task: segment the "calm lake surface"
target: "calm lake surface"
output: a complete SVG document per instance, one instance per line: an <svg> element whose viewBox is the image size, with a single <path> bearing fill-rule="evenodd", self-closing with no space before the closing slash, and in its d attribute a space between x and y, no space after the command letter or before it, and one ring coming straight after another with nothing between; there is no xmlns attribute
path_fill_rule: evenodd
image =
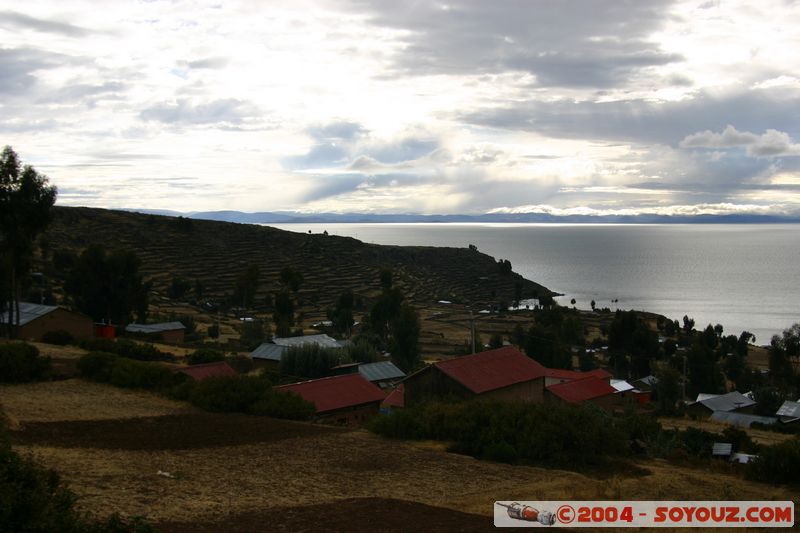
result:
<svg viewBox="0 0 800 533"><path fill-rule="evenodd" d="M710 323L723 325L726 333L739 334L743 329L755 333L758 344L767 344L772 336L800 320L800 225L624 225L486 224L281 224L272 226L291 231L319 233L326 229L330 234L354 237L365 242L380 244L466 247L474 243L484 253L511 261L515 272L565 295L559 301L567 306L574 297L579 308L589 309L591 299L595 300L598 307L647 310L680 320L686 314L695 319L698 329Z"/></svg>

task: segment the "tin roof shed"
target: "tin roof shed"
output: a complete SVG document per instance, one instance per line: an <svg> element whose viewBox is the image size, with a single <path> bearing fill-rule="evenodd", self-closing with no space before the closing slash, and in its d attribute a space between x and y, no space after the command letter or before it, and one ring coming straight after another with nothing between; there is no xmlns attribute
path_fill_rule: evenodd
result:
<svg viewBox="0 0 800 533"><path fill-rule="evenodd" d="M19 325L23 326L51 312L55 311L59 307L25 302L20 302L19 307ZM8 312L0 313L0 323L4 324L8 323L9 317ZM16 313L13 318L14 322L16 322Z"/></svg>
<svg viewBox="0 0 800 533"><path fill-rule="evenodd" d="M767 417L747 414L727 411L715 411L710 417L712 420L740 427L748 428L754 423L759 423L769 425L773 424L777 422L777 418L773 417Z"/></svg>
<svg viewBox="0 0 800 533"><path fill-rule="evenodd" d="M406 374L390 361L384 361L380 362L359 364L358 368L358 372L369 381L372 382L395 380L404 378Z"/></svg>
<svg viewBox="0 0 800 533"><path fill-rule="evenodd" d="M146 334L161 333L169 331L183 330L186 328L181 322L176 321L170 322L151 324L140 324L134 323L128 324L125 328L125 332L136 333L142 333Z"/></svg>

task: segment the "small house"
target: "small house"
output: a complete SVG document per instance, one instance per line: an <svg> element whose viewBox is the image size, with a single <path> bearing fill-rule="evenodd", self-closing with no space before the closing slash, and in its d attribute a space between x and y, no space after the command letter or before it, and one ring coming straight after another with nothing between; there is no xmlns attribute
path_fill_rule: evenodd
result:
<svg viewBox="0 0 800 533"><path fill-rule="evenodd" d="M586 402L590 402L604 409L612 411L622 405L623 400L616 389L606 380L593 376L587 378L555 384L546 388L545 401L556 403L562 403L580 405Z"/></svg>
<svg viewBox="0 0 800 533"><path fill-rule="evenodd" d="M785 401L775 414L782 423L793 423L800 420L800 402Z"/></svg>
<svg viewBox="0 0 800 533"><path fill-rule="evenodd" d="M315 405L316 413L316 419L323 421L340 425L357 425L377 414L381 404L386 397L382 390L372 384L359 374L347 374L349 375L334 376L274 387L274 391L296 394Z"/></svg>
<svg viewBox="0 0 800 533"><path fill-rule="evenodd" d="M505 347L434 363L410 375L403 381L405 405L415 405L434 400L480 398L502 401L538 403L543 402L544 386L547 369L514 347Z"/></svg>
<svg viewBox="0 0 800 533"><path fill-rule="evenodd" d="M755 406L756 402L737 391L734 391L729 393L716 396L712 396L692 403L687 406L688 413L700 416L709 416L716 411L747 413L752 413Z"/></svg>
<svg viewBox="0 0 800 533"><path fill-rule="evenodd" d="M93 338L93 322L91 318L81 313L60 307L26 302L19 302L19 318L18 322L16 313L10 314L6 312L0 313L0 323L9 328L10 319L13 336L19 339L40 341L47 332L64 331L70 334L74 338L79 340Z"/></svg>
<svg viewBox="0 0 800 533"><path fill-rule="evenodd" d="M125 329L127 333L139 334L148 337L160 340L166 343L182 343L184 340L185 327L181 322L175 321L171 322L150 324L142 324L132 323L127 325Z"/></svg>

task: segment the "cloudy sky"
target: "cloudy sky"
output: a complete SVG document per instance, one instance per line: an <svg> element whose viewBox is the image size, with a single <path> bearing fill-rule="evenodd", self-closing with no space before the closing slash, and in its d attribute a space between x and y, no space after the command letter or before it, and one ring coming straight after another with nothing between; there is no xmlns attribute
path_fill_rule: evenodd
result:
<svg viewBox="0 0 800 533"><path fill-rule="evenodd" d="M196 211L204 210L447 213L542 211L557 213L800 213L800 2L788 0L671 2L666 0L366 1L185 2L179 1L87 2L27 0L0 7L0 144L8 144L60 187L59 204Z"/></svg>

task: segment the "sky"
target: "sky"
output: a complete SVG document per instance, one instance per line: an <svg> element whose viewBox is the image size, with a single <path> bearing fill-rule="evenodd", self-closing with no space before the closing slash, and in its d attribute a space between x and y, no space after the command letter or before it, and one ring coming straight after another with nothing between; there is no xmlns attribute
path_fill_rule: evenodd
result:
<svg viewBox="0 0 800 533"><path fill-rule="evenodd" d="M185 212L223 210L446 214L450 213L541 212L556 214L757 214L800 215L800 2L787 0L732 1L604 0L459 0L444 2L383 0L195 2L150 0L134 2L31 0L0 5L0 145L11 145L22 158L57 184L60 205L173 210Z"/></svg>

